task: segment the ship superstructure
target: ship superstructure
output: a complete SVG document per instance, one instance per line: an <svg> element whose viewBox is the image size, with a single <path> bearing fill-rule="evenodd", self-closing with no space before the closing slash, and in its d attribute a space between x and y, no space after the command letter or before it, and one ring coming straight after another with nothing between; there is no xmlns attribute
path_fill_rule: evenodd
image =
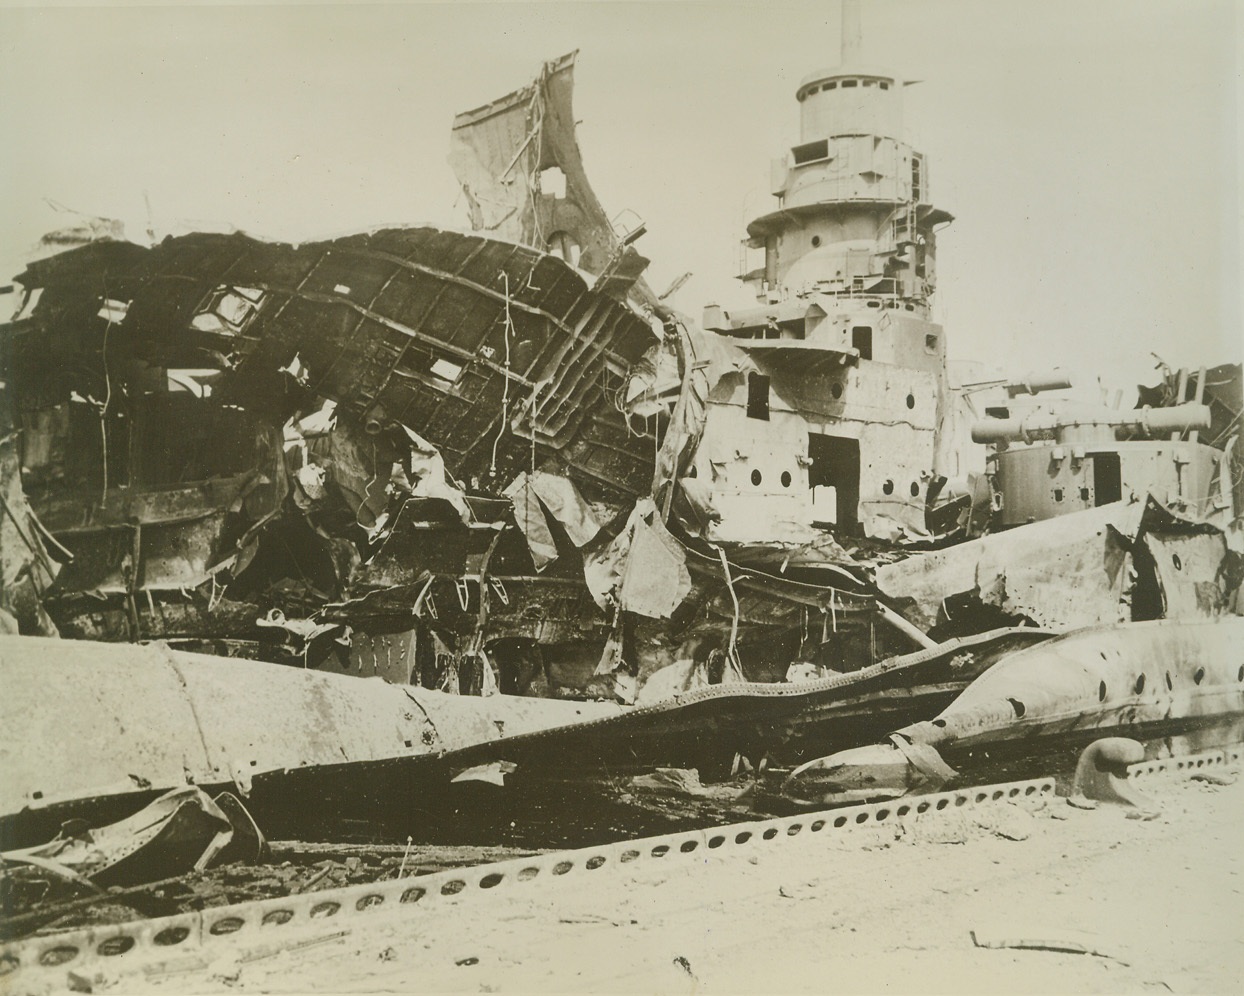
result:
<svg viewBox="0 0 1244 996"><path fill-rule="evenodd" d="M795 93L801 112L799 142L771 165L775 208L749 223L747 248L763 253L763 264L740 275L759 303L743 310L705 309L704 326L732 339L761 367L728 399L735 415L713 412L706 435L709 451L720 450L719 437L736 441L739 457L718 477L726 536L731 513L748 522L764 521L776 501L787 506L790 517L847 534L893 539L924 533L927 488L943 466L940 429L946 390L945 343L942 327L931 320L930 300L935 286L935 229L953 218L931 203L928 161L903 138L903 81L889 72L866 66L859 59L858 4L845 6L841 65L806 76Z"/></svg>

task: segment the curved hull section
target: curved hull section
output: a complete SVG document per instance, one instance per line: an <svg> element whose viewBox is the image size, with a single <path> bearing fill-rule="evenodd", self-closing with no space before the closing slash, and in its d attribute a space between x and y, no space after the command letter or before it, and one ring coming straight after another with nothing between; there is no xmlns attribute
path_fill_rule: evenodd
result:
<svg viewBox="0 0 1244 996"><path fill-rule="evenodd" d="M1244 737L1244 617L1229 616L1214 620L1162 620L1083 629L1023 650L996 663L935 718L896 730L886 742L837 753L805 764L790 774L783 793L801 801L829 802L894 796L947 781L954 773L946 764L965 768L990 755L1015 757L1078 747L1104 735L1124 736L1149 743L1151 752L1208 748Z"/></svg>

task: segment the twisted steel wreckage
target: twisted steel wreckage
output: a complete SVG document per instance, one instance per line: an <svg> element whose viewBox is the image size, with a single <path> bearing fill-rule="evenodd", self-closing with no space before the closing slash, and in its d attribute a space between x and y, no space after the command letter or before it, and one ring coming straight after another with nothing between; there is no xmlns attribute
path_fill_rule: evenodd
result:
<svg viewBox="0 0 1244 996"><path fill-rule="evenodd" d="M699 326L644 283L639 224L612 223L584 177L571 107L574 54L547 63L533 84L454 120L451 161L467 198L474 235L419 227L389 229L297 246L197 233L146 247L106 237L34 262L19 277L22 309L3 330L3 610L17 636L4 637L4 821L14 835L46 831L68 812L90 813L190 783L308 802L499 761L527 770L698 764L708 777L743 763L790 764L882 740L863 763L818 760L793 779L791 795L832 801L949 778L955 773L916 748L953 740L938 713L981 676L997 740L1086 735L1119 724L1177 751L1183 737L1241 739L1244 702L1240 582L1240 366L1170 372L1131 408L1035 397L1070 385L1060 373L952 386L943 329L930 318L937 230L953 219L931 201L928 160L903 139L901 78L861 66L849 31L842 65L799 84L800 141L773 165L774 208L748 225L750 309L707 308Z"/></svg>

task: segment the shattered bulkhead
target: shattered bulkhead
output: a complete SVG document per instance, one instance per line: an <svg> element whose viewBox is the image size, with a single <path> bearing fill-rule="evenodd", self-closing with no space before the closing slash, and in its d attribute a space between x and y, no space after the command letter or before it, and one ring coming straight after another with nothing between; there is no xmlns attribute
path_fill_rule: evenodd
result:
<svg viewBox="0 0 1244 996"><path fill-rule="evenodd" d="M675 659L667 632L650 652L635 646L635 613L667 619L693 590L685 552L651 504L635 512L635 500L652 492L655 468L682 439L664 433L668 418L627 419L625 397L642 397L641 359L661 341L644 314L591 288L564 260L520 246L431 229L406 228L293 247L240 236L192 235L146 249L126 243L100 242L33 264L18 278L30 297L26 310L4 329L4 363L21 444L22 479L32 508L63 550L60 575L43 602L65 636L111 640L165 639L191 649L323 666L459 690L613 695L620 661L632 679L621 695L633 698L638 656L660 664ZM700 662L747 626L724 559L702 555L694 604L712 632ZM785 620L757 612L759 630L797 629L801 600L767 597L786 607ZM676 642L705 638L684 609ZM662 595L642 590L656 576L674 578ZM639 538L628 581L618 572Z"/></svg>
<svg viewBox="0 0 1244 996"><path fill-rule="evenodd" d="M533 459L552 467L611 509L648 490L653 442L632 431L609 397L623 371L656 339L651 327L624 305L590 291L578 274L559 260L523 247L428 229L386 231L297 247L261 243L243 236L193 235L150 248L102 242L34 263L19 279L34 305L4 331L4 360L21 441L24 488L41 520L73 554L47 604L68 635L128 640L161 637L269 642L242 620L262 615L270 623L304 618L326 601L344 596L353 570L381 546L404 499L414 497L471 524L478 520L463 492L498 495ZM295 645L309 634L287 625Z"/></svg>

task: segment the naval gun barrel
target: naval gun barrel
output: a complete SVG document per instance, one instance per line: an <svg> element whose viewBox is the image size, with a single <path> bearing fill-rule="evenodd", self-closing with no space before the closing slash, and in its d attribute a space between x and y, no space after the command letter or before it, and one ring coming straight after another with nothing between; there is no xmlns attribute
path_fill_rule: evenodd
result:
<svg viewBox="0 0 1244 996"><path fill-rule="evenodd" d="M1033 371L1004 385L1005 389L1011 398L1021 394L1035 395L1045 391L1068 389L1073 386L1070 376L1061 367L1046 371Z"/></svg>
<svg viewBox="0 0 1244 996"><path fill-rule="evenodd" d="M1077 435L1100 437L1110 431L1116 439L1126 438L1138 432L1152 437L1172 432L1209 428L1211 416L1209 406L1191 403L1172 407L1158 408L1146 407L1132 411L1097 414L1065 414L1041 412L1018 418L990 418L973 424L971 435L976 443L1028 442L1053 439L1063 443L1065 433Z"/></svg>

